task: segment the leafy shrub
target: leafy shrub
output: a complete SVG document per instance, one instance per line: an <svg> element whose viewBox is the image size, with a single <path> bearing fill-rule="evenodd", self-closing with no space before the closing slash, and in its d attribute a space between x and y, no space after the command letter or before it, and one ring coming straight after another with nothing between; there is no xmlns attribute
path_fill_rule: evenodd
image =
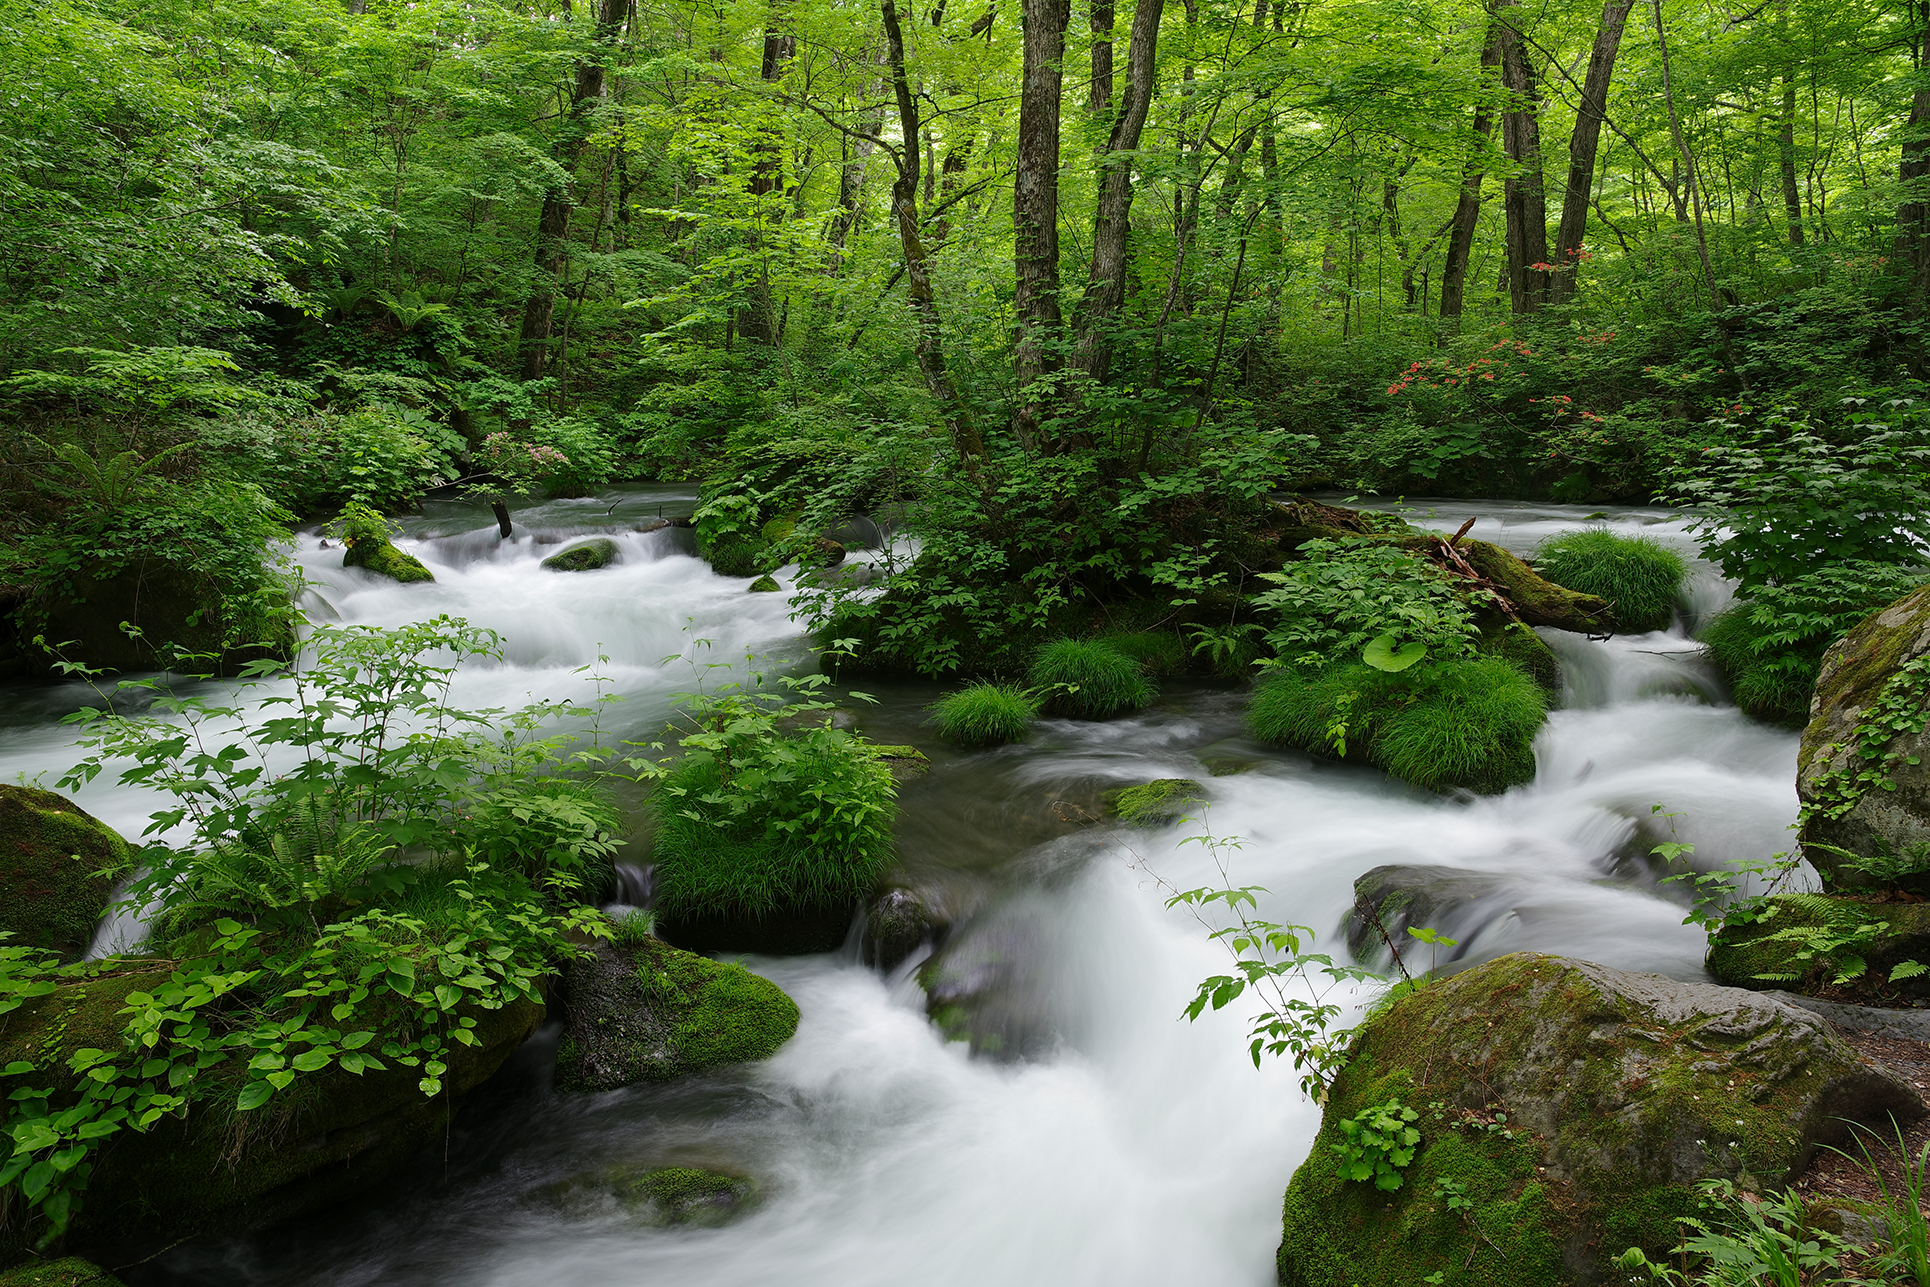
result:
<svg viewBox="0 0 1930 1287"><path fill-rule="evenodd" d="M1038 711L1038 703L1025 691L1014 686L980 682L942 698L932 707L941 735L951 740L968 744L983 745L1016 741L1024 737Z"/></svg>
<svg viewBox="0 0 1930 1287"><path fill-rule="evenodd" d="M1747 601L1734 604L1709 622L1698 635L1731 685L1738 706L1755 718L1795 726L1805 725L1822 657L1829 646L1868 616L1923 583L1924 572L1885 563L1854 561L1824 566L1782 584L1759 586Z"/></svg>
<svg viewBox="0 0 1930 1287"><path fill-rule="evenodd" d="M1371 1106L1337 1124L1343 1139L1329 1146L1341 1157L1340 1172L1345 1179L1360 1182L1372 1181L1377 1189L1388 1192L1397 1191L1404 1183L1402 1172L1412 1161L1421 1138L1419 1130L1411 1124L1419 1118L1419 1113L1394 1099L1384 1104Z"/></svg>
<svg viewBox="0 0 1930 1287"><path fill-rule="evenodd" d="M1571 590L1600 596L1610 602L1618 628L1628 633L1667 629L1673 617L1677 590L1688 568L1683 557L1652 537L1622 535L1598 526L1561 534L1541 543L1535 559L1536 570L1544 577Z"/></svg>
<svg viewBox="0 0 1930 1287"><path fill-rule="evenodd" d="M1284 667L1273 670L1253 696L1248 715L1249 728L1262 740L1296 746L1320 754L1357 754L1402 779L1430 789L1460 786L1488 794L1533 779L1532 741L1545 718L1544 696L1531 677L1509 662L1495 657L1475 657L1419 666L1404 672L1385 672L1360 663L1338 663L1316 672Z"/></svg>
<svg viewBox="0 0 1930 1287"><path fill-rule="evenodd" d="M1158 691L1136 660L1114 649L1105 642L1062 639L1045 645L1035 656L1028 677L1033 689L1049 694L1050 704L1066 713L1084 718L1098 718L1137 709L1152 701Z"/></svg>
<svg viewBox="0 0 1930 1287"><path fill-rule="evenodd" d="M316 411L297 405L273 416L252 414L221 419L202 431L196 448L232 475L255 481L280 503L299 513L322 511L352 501L390 512L411 505L429 489L452 482L462 472L457 462L468 447L461 435L430 412L388 401L375 401L347 410Z"/></svg>
<svg viewBox="0 0 1930 1287"><path fill-rule="evenodd" d="M1423 646L1423 654L1439 659L1465 654L1476 632L1472 616L1445 576L1426 561L1389 542L1369 540L1313 540L1300 547L1302 557L1279 572L1261 575L1277 587L1253 597L1254 608L1275 621L1265 638L1282 660L1322 667L1335 657L1358 656L1369 642L1384 635Z"/></svg>
<svg viewBox="0 0 1930 1287"><path fill-rule="evenodd" d="M1185 670L1187 657L1186 650L1178 636L1169 631L1139 631L1101 634L1096 641L1138 662L1149 675L1160 677L1175 675Z"/></svg>

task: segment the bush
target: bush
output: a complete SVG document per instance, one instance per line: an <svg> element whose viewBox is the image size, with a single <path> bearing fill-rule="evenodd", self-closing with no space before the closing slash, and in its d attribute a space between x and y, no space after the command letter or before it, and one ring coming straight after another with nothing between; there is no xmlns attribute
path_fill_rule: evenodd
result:
<svg viewBox="0 0 1930 1287"><path fill-rule="evenodd" d="M942 737L965 744L986 745L1016 741L1024 737L1038 711L1038 703L1023 690L1013 686L982 682L941 698L932 708Z"/></svg>
<svg viewBox="0 0 1930 1287"><path fill-rule="evenodd" d="M1277 573L1262 573L1260 578L1276 585L1253 598L1254 608L1275 620L1265 641L1283 658L1307 665L1320 665L1337 656L1359 656L1365 644L1385 634L1421 644L1435 660L1466 653L1476 632L1473 617L1447 576L1428 562L1391 543L1364 537L1339 541L1317 539L1301 545L1301 558Z"/></svg>
<svg viewBox="0 0 1930 1287"><path fill-rule="evenodd" d="M1139 632L1103 634L1096 641L1140 663L1147 674L1160 677L1178 674L1185 670L1187 659L1186 650L1178 636L1168 631L1137 631Z"/></svg>
<svg viewBox="0 0 1930 1287"><path fill-rule="evenodd" d="M1358 663L1340 663L1314 672L1278 667L1253 696L1248 715L1249 727L1260 740L1296 746L1319 754L1363 758L1402 779L1432 790L1458 786L1489 794L1533 779L1532 742L1545 717L1544 696L1534 680L1517 666L1497 657L1477 657L1412 667L1409 671L1389 673Z"/></svg>
<svg viewBox="0 0 1930 1287"><path fill-rule="evenodd" d="M1096 718L1143 707L1157 695L1156 687L1143 672L1139 662L1102 641L1060 640L1045 645L1036 655L1028 675L1032 687L1051 694L1049 700L1058 709L1077 717Z"/></svg>
<svg viewBox="0 0 1930 1287"><path fill-rule="evenodd" d="M1574 591L1597 595L1609 601L1618 629L1633 633L1667 629L1673 618L1677 589L1688 568L1683 556L1651 537L1621 535L1598 526L1559 535L1540 544L1535 560L1536 571L1545 578Z"/></svg>
<svg viewBox="0 0 1930 1287"><path fill-rule="evenodd" d="M1924 580L1924 573L1888 564L1857 561L1824 567L1782 585L1760 587L1748 601L1737 603L1715 617L1698 635L1729 683L1738 706L1754 718L1798 727L1805 725L1822 657L1829 646L1869 615L1911 591Z"/></svg>

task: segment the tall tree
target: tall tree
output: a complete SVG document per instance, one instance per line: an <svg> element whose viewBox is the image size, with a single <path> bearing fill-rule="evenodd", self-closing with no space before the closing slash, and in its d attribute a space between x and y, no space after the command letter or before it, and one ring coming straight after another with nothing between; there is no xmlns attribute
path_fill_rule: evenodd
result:
<svg viewBox="0 0 1930 1287"><path fill-rule="evenodd" d="M1062 322L1059 298L1058 191L1064 46L1070 0L1021 0L1023 54L1013 206L1016 334L1015 370L1018 399L1015 427L1022 441L1033 442L1044 409L1033 386L1056 367L1055 351Z"/></svg>
<svg viewBox="0 0 1930 1287"><path fill-rule="evenodd" d="M1490 158L1493 117L1489 96L1493 73L1501 64L1500 23L1491 21L1481 58L1481 95L1474 108L1471 146L1462 173L1462 180L1442 270L1440 317L1458 319L1463 313L1466 278L1480 215L1481 191Z"/></svg>
<svg viewBox="0 0 1930 1287"><path fill-rule="evenodd" d="M1504 183L1507 253L1504 267L1513 311L1518 314L1538 312L1547 299L1549 274L1547 265L1546 201L1539 132L1540 97L1526 43L1517 25L1525 19L1518 0L1500 0L1494 11L1499 27L1502 81L1509 97L1502 119L1504 147L1514 166Z"/></svg>
<svg viewBox="0 0 1930 1287"><path fill-rule="evenodd" d="M1554 254L1555 273L1550 284L1550 302L1558 304L1573 298L1577 289L1580 262L1599 141L1613 70L1633 0L1605 0L1585 77L1569 150L1569 163Z"/></svg>

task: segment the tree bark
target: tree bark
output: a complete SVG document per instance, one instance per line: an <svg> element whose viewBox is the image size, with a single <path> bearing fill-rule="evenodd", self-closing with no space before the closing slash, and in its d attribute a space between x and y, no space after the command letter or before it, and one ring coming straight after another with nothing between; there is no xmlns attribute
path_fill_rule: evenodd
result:
<svg viewBox="0 0 1930 1287"><path fill-rule="evenodd" d="M1514 23L1522 21L1519 0L1501 0L1493 12L1500 27L1502 79L1510 100L1502 119L1504 146L1517 168L1504 182L1504 202L1507 218L1507 266L1512 310L1517 314L1537 313L1546 301L1549 272L1534 265L1547 263L1546 204L1539 137L1539 94L1523 38Z"/></svg>
<svg viewBox="0 0 1930 1287"><path fill-rule="evenodd" d="M1053 352L1062 323L1059 300L1058 183L1064 44L1069 12L1068 0L1021 0L1023 54L1014 191L1015 312L1016 316L1015 371L1018 400L1015 427L1022 442L1033 443L1043 409L1033 385L1058 366Z"/></svg>
<svg viewBox="0 0 1930 1287"><path fill-rule="evenodd" d="M1104 125L1112 109L1114 48L1113 33L1115 18L1115 0L1090 0L1089 25L1093 41L1091 53L1091 80L1088 109L1097 123Z"/></svg>
<svg viewBox="0 0 1930 1287"><path fill-rule="evenodd" d="M892 202L904 258L908 302L914 318L914 351L924 382L936 401L963 467L974 480L979 478L985 449L968 407L949 375L942 348L940 323L929 275L928 257L922 241L917 202L920 174L918 109L907 79L903 33L894 0L881 0L881 13L887 41L887 61L899 120L901 146L891 152L896 168Z"/></svg>
<svg viewBox="0 0 1930 1287"><path fill-rule="evenodd" d="M1895 257L1910 280L1909 290L1914 310L1921 311L1930 296L1930 3L1912 3L1909 14L1919 27L1915 42L1916 85L1903 137L1899 171L1901 198L1898 209Z"/></svg>
<svg viewBox="0 0 1930 1287"><path fill-rule="evenodd" d="M1480 212L1482 187L1488 162L1493 113L1486 99L1488 83L1502 60L1499 24L1491 24L1488 41L1481 55L1483 98L1474 109L1473 130L1475 144L1465 168L1449 241L1444 257L1440 314L1443 319L1461 317L1464 305L1465 282Z"/></svg>
<svg viewBox="0 0 1930 1287"><path fill-rule="evenodd" d="M1805 244L1802 202L1797 179L1794 134L1796 99L1796 89L1792 75L1785 73L1783 77L1783 89L1779 152L1781 187L1788 223L1788 237L1793 246L1800 247Z"/></svg>
<svg viewBox="0 0 1930 1287"><path fill-rule="evenodd" d="M751 147L753 165L747 188L760 224L766 212L775 212L778 219L782 219L782 203L767 200L782 189L784 134L768 120L754 135ZM756 277L750 285L750 299L740 313L737 330L745 339L769 346L778 340L776 314L771 295L768 266L760 262ZM764 38L759 79L766 84L774 84L782 78L796 51L797 35L786 31L787 19L784 0L777 0L771 7ZM752 233L752 250L761 249L762 235Z"/></svg>
<svg viewBox="0 0 1930 1287"><path fill-rule="evenodd" d="M526 382L542 377L553 320L555 279L566 258L569 219L575 203L573 185L546 192L539 220L534 281L526 301L517 346L519 378ZM576 66L570 106L552 148L553 158L573 183L574 170L585 149L595 106L604 94L605 60L615 44L628 11L630 0L601 0L589 52Z"/></svg>
<svg viewBox="0 0 1930 1287"><path fill-rule="evenodd" d="M1570 157L1553 262L1558 268L1551 281L1550 302L1558 304L1572 299L1577 294L1581 252L1594 177L1594 168L1614 65L1633 0L1606 0L1585 77L1576 122L1571 136Z"/></svg>
<svg viewBox="0 0 1930 1287"><path fill-rule="evenodd" d="M1132 179L1133 155L1138 148L1150 105L1163 0L1139 0L1132 26L1122 100L1100 160L1092 255L1079 311L1076 365L1098 384L1106 382L1110 360L1107 332L1124 301L1130 209L1134 193Z"/></svg>

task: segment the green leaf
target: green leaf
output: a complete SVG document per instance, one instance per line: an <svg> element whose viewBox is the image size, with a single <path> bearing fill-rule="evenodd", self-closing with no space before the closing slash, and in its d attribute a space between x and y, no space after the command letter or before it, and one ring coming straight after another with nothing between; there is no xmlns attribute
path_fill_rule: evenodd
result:
<svg viewBox="0 0 1930 1287"><path fill-rule="evenodd" d="M237 1109L244 1111L252 1110L264 1104L272 1097L275 1088L271 1086L264 1080L250 1083L242 1089L237 1100Z"/></svg>
<svg viewBox="0 0 1930 1287"><path fill-rule="evenodd" d="M1371 667L1386 672L1398 672L1406 670L1426 657L1428 650L1426 645L1417 640L1411 640L1404 644L1397 644L1395 635L1388 633L1377 636L1366 644L1362 653L1362 660Z"/></svg>

